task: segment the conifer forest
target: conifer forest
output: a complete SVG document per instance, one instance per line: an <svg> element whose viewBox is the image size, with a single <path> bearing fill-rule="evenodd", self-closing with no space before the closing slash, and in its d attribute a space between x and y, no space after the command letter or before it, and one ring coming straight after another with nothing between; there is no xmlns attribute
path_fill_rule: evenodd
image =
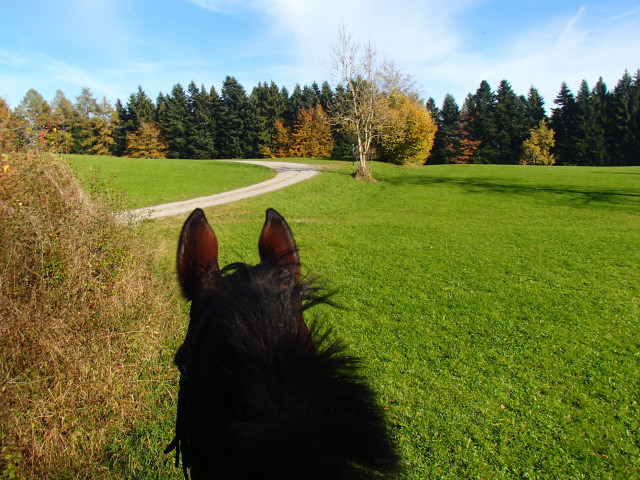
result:
<svg viewBox="0 0 640 480"><path fill-rule="evenodd" d="M0 97L0 141L14 149L26 148L43 141L51 148L62 153L70 153L137 157L199 159L275 157L314 157L353 158L353 134L333 120L341 98L349 93L341 86L334 88L327 82L296 87L290 92L272 82L260 83L249 92L231 75L223 81L221 91L191 82L186 89L178 83L166 94L160 92L154 100L140 87L126 99L112 105L104 98L100 102L87 87L71 102L61 90L50 103L31 88L20 103L12 108ZM507 79L494 88L485 80L459 104L448 93L439 105L432 97L425 101L412 97L428 114L436 129L418 164L471 163L516 164L529 163L602 166L640 165L640 73L640 69L633 76L626 71L612 89L601 78L592 87L583 79L575 94L565 82L551 103L546 103L534 86L524 95L515 93ZM372 158L401 164L387 155L382 141L372 152Z"/></svg>

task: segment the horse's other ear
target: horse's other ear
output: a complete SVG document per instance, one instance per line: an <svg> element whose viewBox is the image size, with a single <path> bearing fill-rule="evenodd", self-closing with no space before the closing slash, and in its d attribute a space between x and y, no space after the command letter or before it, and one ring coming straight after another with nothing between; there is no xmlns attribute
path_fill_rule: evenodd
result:
<svg viewBox="0 0 640 480"><path fill-rule="evenodd" d="M287 268L291 268L295 272L296 281L299 277L300 269L300 263L298 249L292 233L285 219L275 210L271 208L267 210L265 222L259 240L259 253L262 264L277 264Z"/></svg>
<svg viewBox="0 0 640 480"><path fill-rule="evenodd" d="M201 209L196 209L190 215L183 226L179 242L177 254L177 267L179 282L186 297L192 300L204 288L210 273L219 271L218 258L218 242L214 232Z"/></svg>

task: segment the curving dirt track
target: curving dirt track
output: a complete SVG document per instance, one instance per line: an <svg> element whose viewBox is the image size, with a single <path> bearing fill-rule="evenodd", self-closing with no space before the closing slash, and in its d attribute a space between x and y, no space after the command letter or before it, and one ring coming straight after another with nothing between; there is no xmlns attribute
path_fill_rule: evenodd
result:
<svg viewBox="0 0 640 480"><path fill-rule="evenodd" d="M311 165L297 163L266 161L241 161L245 163L250 163L265 166L277 172L275 177L265 181L230 191L186 200L147 207L122 212L118 214L118 220L125 222L131 222L177 215L190 212L196 208L203 208L235 201L255 196L283 188L310 178L318 173L318 167Z"/></svg>

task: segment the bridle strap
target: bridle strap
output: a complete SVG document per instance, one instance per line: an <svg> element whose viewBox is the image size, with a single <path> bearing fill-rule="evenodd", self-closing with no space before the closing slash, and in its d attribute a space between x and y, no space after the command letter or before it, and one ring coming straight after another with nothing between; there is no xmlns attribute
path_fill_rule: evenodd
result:
<svg viewBox="0 0 640 480"><path fill-rule="evenodd" d="M216 302L210 300L204 312L196 316L196 322L191 319L185 339L175 355L174 361L180 372L175 433L174 437L164 451L166 455L175 449L175 466L180 467L180 457L182 453L182 468L185 479L189 480L189 470L191 466L191 446L187 428L189 424L189 414L192 409L191 403L193 386L190 377L192 370L193 353L196 347L196 343L206 321L211 315L216 307Z"/></svg>

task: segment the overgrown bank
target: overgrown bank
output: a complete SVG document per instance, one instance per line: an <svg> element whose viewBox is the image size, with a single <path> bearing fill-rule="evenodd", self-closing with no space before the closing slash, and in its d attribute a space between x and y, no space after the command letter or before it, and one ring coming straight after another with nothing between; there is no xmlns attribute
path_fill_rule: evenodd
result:
<svg viewBox="0 0 640 480"><path fill-rule="evenodd" d="M159 402L171 402L170 393L157 391L161 384L170 383L175 375L167 366L170 353L164 348L173 332L177 339L182 324L178 304L159 279L153 277L150 251L137 227L124 227L114 222L105 205L85 195L67 165L55 156L28 153L3 156L3 167L0 171L0 411L0 471L9 478L89 478L118 476L118 471L132 473L140 467L120 445L137 432L143 431L142 437L154 434L141 426L153 421L150 405ZM159 472L144 466L147 473L156 476ZM134 443L145 442L145 438L137 438Z"/></svg>

